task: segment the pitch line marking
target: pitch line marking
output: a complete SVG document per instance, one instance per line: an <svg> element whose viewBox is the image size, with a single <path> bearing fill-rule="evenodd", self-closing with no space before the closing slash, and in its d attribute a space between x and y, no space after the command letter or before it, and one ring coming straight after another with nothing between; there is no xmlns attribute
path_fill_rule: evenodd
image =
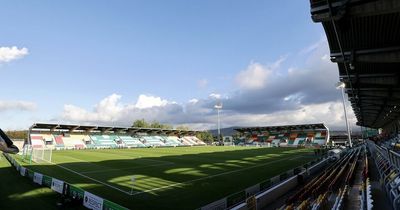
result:
<svg viewBox="0 0 400 210"><path fill-rule="evenodd" d="M261 164L244 168L230 171L225 172L217 174L204 177L187 181L169 185L161 187L155 188L148 190L137 192L131 194L132 196L149 192L161 190L162 189L169 188L177 186L184 185L198 181L203 180L204 180L216 177L223 175L234 173L247 170L250 169L259 167L271 164L272 163L279 162L284 160L288 160L295 157L288 157L286 158L277 160L268 162L269 163ZM298 155L300 156L295 156L298 157L303 155Z"/></svg>
<svg viewBox="0 0 400 210"><path fill-rule="evenodd" d="M101 184L103 185L119 191L125 194L130 195L131 195L131 193L123 190L114 186L98 180L85 175L68 168L57 164L56 163L52 163L50 164L54 164L54 165L59 167L76 174L91 180Z"/></svg>
<svg viewBox="0 0 400 210"><path fill-rule="evenodd" d="M223 175L234 173L246 170L263 166L268 165L272 163L278 162L290 159L295 157L288 157L286 158L277 160L268 162L269 163L261 164L244 168L225 172L200 178L187 181L169 185L138 192L133 193L126 191L123 190L114 186L98 180L75 171L66 167L51 162L51 164L55 165L66 170L96 182L121 192L128 195L135 195L156 191L163 189L170 188L176 186L183 185L191 183L202 180L204 180L216 177ZM298 155L300 156L295 156L298 157L303 155Z"/></svg>

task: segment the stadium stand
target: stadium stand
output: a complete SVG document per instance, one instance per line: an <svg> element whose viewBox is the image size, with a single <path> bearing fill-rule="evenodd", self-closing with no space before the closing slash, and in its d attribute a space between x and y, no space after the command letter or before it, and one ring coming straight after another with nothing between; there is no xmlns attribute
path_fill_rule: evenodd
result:
<svg viewBox="0 0 400 210"><path fill-rule="evenodd" d="M327 144L329 141L329 130L324 124L320 123L320 124L289 125L279 126L257 127L240 128L234 129L247 139L246 144L255 144L254 140L259 144L263 145L282 146L296 147L301 145L308 146L318 146Z"/></svg>
<svg viewBox="0 0 400 210"><path fill-rule="evenodd" d="M129 127L131 128L117 127L93 126L65 125L63 124L52 124L36 123L30 127L29 131L30 133L28 143L36 148L68 149L119 148L157 147L195 146L207 145L205 143L194 135L197 131L186 131L166 129L139 128ZM183 136L181 138L177 136Z"/></svg>
<svg viewBox="0 0 400 210"><path fill-rule="evenodd" d="M325 32L328 41L331 61L337 63L340 83L338 85L347 95L357 119L357 125L364 129L377 129L394 137L398 136L400 128L399 120L400 106L399 98L400 94L399 90L400 84L398 80L400 74L398 70L400 66L400 32L399 28L400 22L400 6L399 1L393 0L367 1L358 1L336 0L332 1L316 0L310 0L310 7L311 17L314 22L321 23ZM396 179L399 168L398 164L400 159L396 153L387 147L386 143L378 142L376 146L372 141L366 142L374 163L369 165L376 165L378 175L377 184L374 190L378 190L380 185L387 189L392 188L387 197L392 203L394 209L400 209L400 198L396 192L399 183ZM333 141L351 145L348 133L344 139L341 135L333 139ZM382 206L378 202L373 204L374 209L392 209ZM368 202L363 203L364 209L368 209L369 196L364 196L363 200ZM317 141L324 137L324 133L314 136ZM376 192L375 196L385 194ZM363 192L368 192L368 189L363 189ZM364 183L370 182L367 179Z"/></svg>
<svg viewBox="0 0 400 210"><path fill-rule="evenodd" d="M362 182L362 180L357 180L355 179L357 168L364 168L365 161L360 164L362 159L366 152L365 146L361 146L345 152L343 156L337 160L318 176L314 178L305 185L288 199L285 206L280 209L304 209L305 206L312 206L318 209L328 206L333 206L333 209L343 209L343 200L350 196L351 185L355 182ZM335 201L328 205L328 197Z"/></svg>
<svg viewBox="0 0 400 210"><path fill-rule="evenodd" d="M316 132L313 142L313 144L323 144L325 142L326 136L326 132Z"/></svg>

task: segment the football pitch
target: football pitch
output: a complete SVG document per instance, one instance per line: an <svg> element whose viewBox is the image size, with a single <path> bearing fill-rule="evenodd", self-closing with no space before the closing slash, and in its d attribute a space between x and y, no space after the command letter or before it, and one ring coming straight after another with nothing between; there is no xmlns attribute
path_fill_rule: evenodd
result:
<svg viewBox="0 0 400 210"><path fill-rule="evenodd" d="M195 209L234 193L310 161L316 158L311 149L280 148L229 147L207 146L201 147L152 148L132 149L79 150L53 151L52 164L22 164L32 170L67 182L106 199L131 209ZM131 182L133 176L135 181Z"/></svg>

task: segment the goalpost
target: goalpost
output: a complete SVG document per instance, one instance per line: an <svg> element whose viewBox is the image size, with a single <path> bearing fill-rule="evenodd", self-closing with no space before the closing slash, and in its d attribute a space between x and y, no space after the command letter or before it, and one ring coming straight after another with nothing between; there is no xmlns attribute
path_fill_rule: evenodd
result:
<svg viewBox="0 0 400 210"><path fill-rule="evenodd" d="M32 155L31 157L33 162L39 163L48 162L46 163L51 163L52 155L52 149L48 148L33 148L32 151Z"/></svg>
<svg viewBox="0 0 400 210"><path fill-rule="evenodd" d="M31 164L32 161L36 163L51 163L52 159L52 149L48 148L34 148L30 145L26 145L23 150L23 158L24 160L28 160Z"/></svg>
<svg viewBox="0 0 400 210"><path fill-rule="evenodd" d="M25 144L23 147L22 154L22 160L25 161L29 161L31 164L31 162L32 146L30 145Z"/></svg>

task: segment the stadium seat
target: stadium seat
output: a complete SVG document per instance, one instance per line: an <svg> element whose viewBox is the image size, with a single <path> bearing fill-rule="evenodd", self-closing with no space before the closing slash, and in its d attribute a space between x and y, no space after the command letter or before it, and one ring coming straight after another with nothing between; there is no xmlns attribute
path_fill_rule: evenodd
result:
<svg viewBox="0 0 400 210"><path fill-rule="evenodd" d="M300 136L299 134L298 138L295 139L293 145L297 145L296 146L303 143L304 142L306 137L305 136L305 135L301 137Z"/></svg>
<svg viewBox="0 0 400 210"><path fill-rule="evenodd" d="M160 140L161 139L154 137L156 136L144 136L142 137L144 141L143 143L148 147L156 147L165 146L165 143Z"/></svg>
<svg viewBox="0 0 400 210"><path fill-rule="evenodd" d="M177 146L182 146L184 145L180 139L176 136L168 136L165 138L167 138L169 142L174 142L172 143L179 145Z"/></svg>
<svg viewBox="0 0 400 210"><path fill-rule="evenodd" d="M86 148L86 144L85 146L83 139L82 140L81 135L57 135L56 137L55 135L56 147L56 148L67 149L82 149Z"/></svg>
<svg viewBox="0 0 400 210"><path fill-rule="evenodd" d="M30 135L31 139L31 144L33 148L45 148L45 145L44 140L42 135L38 134L32 134Z"/></svg>
<svg viewBox="0 0 400 210"><path fill-rule="evenodd" d="M55 144L56 148L65 148L64 141L63 143L62 135L57 135L55 136L54 137L55 141L56 145Z"/></svg>
<svg viewBox="0 0 400 210"><path fill-rule="evenodd" d="M165 146L171 146L175 147L177 146L181 146L182 144L181 142L173 138L171 138L168 136L154 136L159 139L163 142L164 142Z"/></svg>
<svg viewBox="0 0 400 210"><path fill-rule="evenodd" d="M114 135L90 135L91 140L94 142L94 146L100 148L117 148L117 145L115 141L118 137Z"/></svg>
<svg viewBox="0 0 400 210"><path fill-rule="evenodd" d="M181 138L180 139L183 145L189 146L193 146L193 143L187 139L183 137Z"/></svg>
<svg viewBox="0 0 400 210"><path fill-rule="evenodd" d="M195 136L191 136L192 140L196 142L198 146L199 145L202 145L203 146L207 144Z"/></svg>
<svg viewBox="0 0 400 210"><path fill-rule="evenodd" d="M129 148L134 147L145 147L145 146L140 140L138 137L134 137L126 135L119 135L119 137L122 141L126 148L127 147Z"/></svg>

